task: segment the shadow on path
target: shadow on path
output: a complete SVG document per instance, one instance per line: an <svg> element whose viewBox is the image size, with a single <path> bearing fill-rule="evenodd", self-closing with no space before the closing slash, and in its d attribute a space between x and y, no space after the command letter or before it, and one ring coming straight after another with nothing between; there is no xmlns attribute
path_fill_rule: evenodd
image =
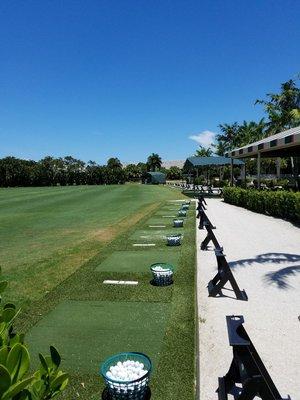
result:
<svg viewBox="0 0 300 400"><path fill-rule="evenodd" d="M300 254L278 253L274 252L272 253L266 253L259 255L254 258L243 259L235 261L229 262L230 267L233 269L240 267L245 267L250 266L254 264L260 264L279 265L285 263L300 263ZM278 289L288 289L293 287L288 283L288 278L295 275L300 272L300 265L288 265L290 266L266 273L263 278L264 282L270 285L275 284Z"/></svg>
<svg viewBox="0 0 300 400"><path fill-rule="evenodd" d="M287 281L287 280L290 276L294 276L298 273L300 273L300 265L294 265L296 266L291 266L278 270L279 271L270 272L264 275L264 281L269 284L271 284L275 283L278 289L288 289L292 287Z"/></svg>
<svg viewBox="0 0 300 400"><path fill-rule="evenodd" d="M261 254L257 256L254 258L243 259L229 262L230 268L245 267L256 263L259 264L264 264L268 263L272 264L291 263L300 261L300 254L279 253L274 252L270 253L267 253Z"/></svg>

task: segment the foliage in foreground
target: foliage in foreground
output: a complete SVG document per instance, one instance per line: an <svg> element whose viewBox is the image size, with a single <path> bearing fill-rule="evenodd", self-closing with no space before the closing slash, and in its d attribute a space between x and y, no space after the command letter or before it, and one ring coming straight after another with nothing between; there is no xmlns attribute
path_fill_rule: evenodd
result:
<svg viewBox="0 0 300 400"><path fill-rule="evenodd" d="M266 214L271 216L278 217L293 221L300 222L300 192L295 193L287 191L280 191L276 192L255 190L251 189L245 189L228 187L223 190L224 201L231 204L243 207L256 212Z"/></svg>
<svg viewBox="0 0 300 400"><path fill-rule="evenodd" d="M24 335L15 333L13 327L13 322L19 312L13 303L8 303L0 306L0 400L47 400L52 398L59 394L64 390L68 383L68 376L59 369L61 361L60 355L52 345L50 348L50 356L45 357L39 353L40 364L39 368L33 373L29 373L30 365L30 356L27 348L24 342ZM7 281L0 281L0 303L2 299L1 296L7 285Z"/></svg>

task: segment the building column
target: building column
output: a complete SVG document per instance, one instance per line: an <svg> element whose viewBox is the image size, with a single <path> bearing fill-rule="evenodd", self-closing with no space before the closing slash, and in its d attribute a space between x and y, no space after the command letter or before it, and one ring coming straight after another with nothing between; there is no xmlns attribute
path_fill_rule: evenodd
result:
<svg viewBox="0 0 300 400"><path fill-rule="evenodd" d="M257 177L258 189L260 189L261 183L261 156L260 152L258 152L257 159Z"/></svg>
<svg viewBox="0 0 300 400"><path fill-rule="evenodd" d="M195 192L195 187L196 183L195 182L196 178L198 178L198 169L196 168L194 168L194 170L192 174L193 178L193 189Z"/></svg>
<svg viewBox="0 0 300 400"><path fill-rule="evenodd" d="M231 158L231 171L230 182L230 186L233 187L233 158Z"/></svg>
<svg viewBox="0 0 300 400"><path fill-rule="evenodd" d="M241 181L242 179L245 183L246 179L246 166L244 163L241 167Z"/></svg>
<svg viewBox="0 0 300 400"><path fill-rule="evenodd" d="M279 157L277 157L276 162L276 175L277 179L280 179L281 173L281 165L280 167L281 162L281 158Z"/></svg>
<svg viewBox="0 0 300 400"><path fill-rule="evenodd" d="M295 186L296 190L299 190L300 186L299 171L299 165L297 157L292 157L294 156L290 157L292 170L292 174L295 180Z"/></svg>

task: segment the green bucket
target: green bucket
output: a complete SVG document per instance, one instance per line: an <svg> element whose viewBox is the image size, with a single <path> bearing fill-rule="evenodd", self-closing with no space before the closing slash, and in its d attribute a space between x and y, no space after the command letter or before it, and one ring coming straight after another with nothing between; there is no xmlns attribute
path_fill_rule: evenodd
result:
<svg viewBox="0 0 300 400"><path fill-rule="evenodd" d="M167 240L167 245L170 246L177 246L181 245L181 241L182 235L180 234L171 234L166 236Z"/></svg>
<svg viewBox="0 0 300 400"><path fill-rule="evenodd" d="M180 209L178 212L178 216L181 217L186 217L187 213L187 211L185 210Z"/></svg>
<svg viewBox="0 0 300 400"><path fill-rule="evenodd" d="M173 282L173 273L174 269L172 265L165 263L155 263L150 266L150 269L152 273L153 279L153 284L156 286L167 286L172 284Z"/></svg>
<svg viewBox="0 0 300 400"><path fill-rule="evenodd" d="M189 208L189 204L182 204L181 206L181 210L187 211Z"/></svg>
<svg viewBox="0 0 300 400"><path fill-rule="evenodd" d="M104 379L108 393L109 399L114 400L145 400L148 392L148 386L152 369L152 364L150 359L146 354L135 352L123 352L115 355L107 359L101 366L100 373ZM131 368L132 372L136 367L137 363L142 364L145 371L148 371L140 377L132 380L116 379L112 376L112 371L117 368L120 372L120 367L125 362L131 364L125 368Z"/></svg>
<svg viewBox="0 0 300 400"><path fill-rule="evenodd" d="M173 227L178 228L183 227L183 224L184 220L179 218L175 218L177 219L173 219Z"/></svg>

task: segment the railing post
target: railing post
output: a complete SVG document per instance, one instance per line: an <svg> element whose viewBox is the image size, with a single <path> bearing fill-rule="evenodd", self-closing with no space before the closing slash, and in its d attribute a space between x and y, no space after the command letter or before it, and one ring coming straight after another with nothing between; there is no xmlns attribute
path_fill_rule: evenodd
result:
<svg viewBox="0 0 300 400"><path fill-rule="evenodd" d="M283 400L269 374L247 333L243 325L244 319L242 315L233 315L226 317L228 335L229 339L229 343L232 347L233 357L230 367L226 375L218 380L219 385L217 391L219 400L228 400L228 394L236 390L240 391L238 395L235 399L252 400L258 397L263 400Z"/></svg>

